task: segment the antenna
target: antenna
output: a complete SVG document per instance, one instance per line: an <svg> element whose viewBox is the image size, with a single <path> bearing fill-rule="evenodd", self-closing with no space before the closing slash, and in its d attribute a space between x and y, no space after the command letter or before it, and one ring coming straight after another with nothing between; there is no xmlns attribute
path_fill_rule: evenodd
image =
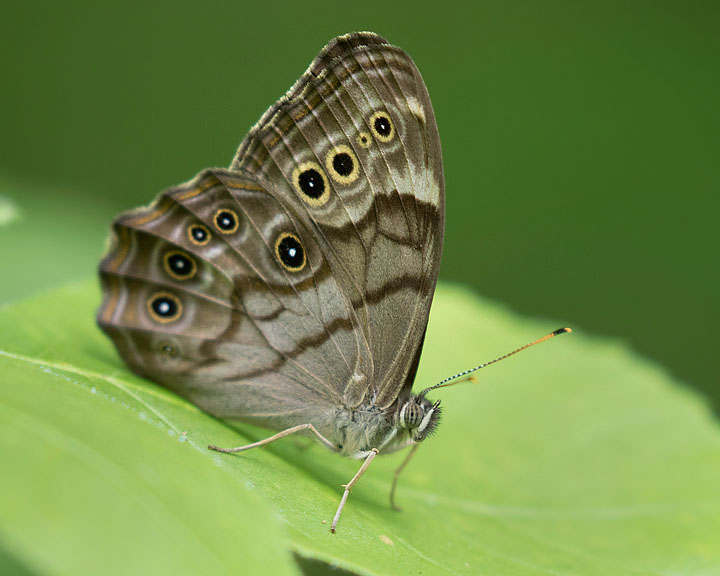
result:
<svg viewBox="0 0 720 576"><path fill-rule="evenodd" d="M572 329L568 327L563 327L525 345L499 357L491 361L487 362L465 371L461 372L443 380L436 384L423 390L418 394L418 398L424 398L428 392L438 388L450 386L467 380L471 378L467 378L453 383L456 379L476 371L505 359L535 345L559 335L572 332Z"/></svg>

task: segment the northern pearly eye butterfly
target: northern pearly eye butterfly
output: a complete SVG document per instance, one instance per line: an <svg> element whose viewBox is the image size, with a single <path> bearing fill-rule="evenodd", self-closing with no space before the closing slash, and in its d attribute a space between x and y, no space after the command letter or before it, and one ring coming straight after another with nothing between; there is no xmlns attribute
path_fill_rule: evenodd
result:
<svg viewBox="0 0 720 576"><path fill-rule="evenodd" d="M281 432L265 440L235 449L214 449L230 453L260 446L299 431L310 431L329 449L364 461L357 475L348 483L332 525L333 532L350 490L377 454L413 447L401 469L419 444L437 428L440 404L412 392L440 263L444 229L444 184L440 142L430 98L416 66L406 53L373 33L356 33L332 39L288 93L268 110L243 141L229 169L206 169L189 182L163 192L150 206L119 215L113 223L111 248L99 266L104 297L97 323L110 336L124 360L135 371L182 395L212 415L252 422Z"/></svg>

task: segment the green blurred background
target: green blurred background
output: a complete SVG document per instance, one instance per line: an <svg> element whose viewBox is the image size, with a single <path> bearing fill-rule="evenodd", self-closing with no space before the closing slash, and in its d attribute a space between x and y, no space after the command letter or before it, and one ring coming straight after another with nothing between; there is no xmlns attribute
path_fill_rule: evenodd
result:
<svg viewBox="0 0 720 576"><path fill-rule="evenodd" d="M526 315L548 317L584 331L621 338L720 405L720 386L714 363L719 294L717 199L720 182L720 3L713 1L584 2L551 0L543 2L409 3L372 2L212 3L159 2L139 4L41 2L8 4L3 7L0 172L0 303L73 279L93 276L110 220L115 212L148 202L160 190L188 179L206 166L227 166L244 133L304 70L323 45L336 34L369 28L411 53L429 86L443 143L447 188L447 229L441 279L464 283ZM477 361L490 359L479 348Z"/></svg>

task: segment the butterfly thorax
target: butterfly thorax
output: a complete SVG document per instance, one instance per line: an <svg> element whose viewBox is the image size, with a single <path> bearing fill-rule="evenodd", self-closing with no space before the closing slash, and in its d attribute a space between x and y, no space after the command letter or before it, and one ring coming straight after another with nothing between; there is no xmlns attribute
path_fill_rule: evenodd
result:
<svg viewBox="0 0 720 576"><path fill-rule="evenodd" d="M364 404L354 409L344 408L337 410L334 416L334 434L338 451L346 456L354 458L364 458L374 447L382 453L389 453L422 441L434 431L439 421L440 414L439 401L434 403L423 397L413 395L405 401L397 402L388 409L382 409L373 403Z"/></svg>

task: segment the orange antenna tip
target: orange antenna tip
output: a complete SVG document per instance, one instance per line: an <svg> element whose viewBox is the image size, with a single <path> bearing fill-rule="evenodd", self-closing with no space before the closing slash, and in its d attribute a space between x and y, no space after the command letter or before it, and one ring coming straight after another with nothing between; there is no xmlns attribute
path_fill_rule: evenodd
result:
<svg viewBox="0 0 720 576"><path fill-rule="evenodd" d="M469 381L476 382L475 376L468 376L467 375L475 372L480 369L498 362L516 354L526 349L559 335L572 332L572 329L568 327L563 327L545 335L538 339L495 359L454 375L439 382L433 386L424 389L418 394L418 398L424 398L429 391L439 388L450 386L457 384L461 382ZM457 379L464 376L468 377L458 381Z"/></svg>

